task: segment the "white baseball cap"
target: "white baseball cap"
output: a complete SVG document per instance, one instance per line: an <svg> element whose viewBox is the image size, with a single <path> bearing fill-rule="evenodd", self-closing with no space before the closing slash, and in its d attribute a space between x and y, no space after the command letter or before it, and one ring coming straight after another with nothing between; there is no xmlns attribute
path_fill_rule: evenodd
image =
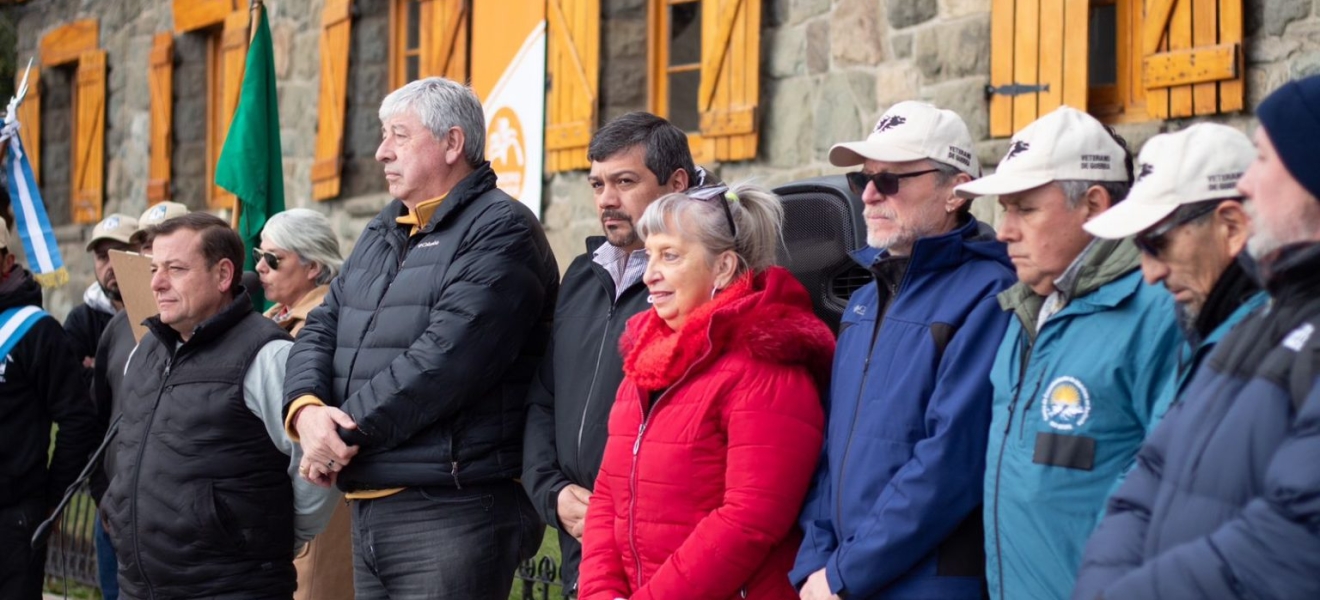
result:
<svg viewBox="0 0 1320 600"><path fill-rule="evenodd" d="M892 106L878 121L866 140L836 144L830 149L829 160L834 166L845 167L858 165L868 160L891 162L905 162L928 159L952 166L974 177L980 176L980 167L969 131L963 119L955 112L938 108L931 104L917 101L903 101Z"/></svg>
<svg viewBox="0 0 1320 600"><path fill-rule="evenodd" d="M7 249L9 240L8 224L6 219L0 215L0 249Z"/></svg>
<svg viewBox="0 0 1320 600"><path fill-rule="evenodd" d="M1221 124L1200 123L1178 132L1158 135L1147 141L1140 154L1137 180L1126 199L1086 223L1084 228L1094 236L1107 239L1117 239L1134 235L1155 225L1176 211L1180 206L1197 202L1241 197L1235 184L1256 157L1256 151L1250 139L1240 131Z"/></svg>
<svg viewBox="0 0 1320 600"><path fill-rule="evenodd" d="M1062 106L1035 121L1013 136L1008 151L993 174L958 186L954 191L961 197L970 198L1018 193L1036 188L1054 181L1127 181L1126 151L1093 116L1067 106Z"/></svg>
<svg viewBox="0 0 1320 600"><path fill-rule="evenodd" d="M104 240L109 240L127 244L131 243L131 238L138 228L138 221L132 217L116 213L111 213L95 226L92 236L86 247L87 251L92 251L97 243Z"/></svg>

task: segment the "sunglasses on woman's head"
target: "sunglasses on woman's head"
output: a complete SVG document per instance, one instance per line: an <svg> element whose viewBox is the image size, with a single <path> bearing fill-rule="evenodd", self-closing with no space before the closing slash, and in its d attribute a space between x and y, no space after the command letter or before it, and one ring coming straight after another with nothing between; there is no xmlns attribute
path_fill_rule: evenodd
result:
<svg viewBox="0 0 1320 600"><path fill-rule="evenodd" d="M254 263L254 265L260 263L264 259L268 267L272 270L278 270L279 258L271 252L265 252L258 248L254 248L252 252Z"/></svg>
<svg viewBox="0 0 1320 600"><path fill-rule="evenodd" d="M873 184L877 192L882 195L889 196L896 194L899 190L902 179L910 178L939 171L936 169L929 169L927 170L898 174L887 172L869 174L863 171L859 171L847 173L846 177L851 190L860 197L869 183Z"/></svg>

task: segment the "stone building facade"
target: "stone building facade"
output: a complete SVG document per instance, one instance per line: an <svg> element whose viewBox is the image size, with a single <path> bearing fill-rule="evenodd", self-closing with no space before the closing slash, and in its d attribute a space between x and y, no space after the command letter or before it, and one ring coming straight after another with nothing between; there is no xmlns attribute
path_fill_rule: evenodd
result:
<svg viewBox="0 0 1320 600"><path fill-rule="evenodd" d="M990 137L987 94L992 57L991 16L995 0L763 0L761 5L758 135L756 159L708 165L727 181L752 179L769 186L838 171L826 162L827 149L837 141L859 139L889 106L904 99L923 99L960 112L970 125L982 164L992 167L1005 150L1006 138ZM324 0L267 0L276 60L287 206L315 208L331 216L347 252L364 225L388 201L374 152L379 136L376 109L389 88L390 0L355 0L350 44L341 194L327 201L312 200L311 183L320 78L320 18ZM174 30L172 0L40 0L5 7L0 15L16 33L15 48L1 48L19 68L35 53L45 33L76 19L94 18L99 21L101 46L107 54L104 211L138 215L146 208L151 112L147 65L155 34ZM1208 119L1250 130L1250 111L1267 94L1289 79L1320 73L1320 0L1244 0L1245 111L1199 117L1143 121L1115 126L1136 148L1152 135ZM202 36L186 33L174 36L172 197L197 209L206 208L206 46ZM600 73L596 118L601 123L631 110L647 110L649 0L600 0ZM584 171L548 175L544 182L543 220L562 267L583 250L582 238L600 231ZM55 214L67 204L71 72L42 73L42 189ZM83 245L92 227L57 218L57 236L73 277L70 284L47 293L47 307L60 318L77 303L93 276ZM974 211L984 219L994 221L994 203L982 198Z"/></svg>

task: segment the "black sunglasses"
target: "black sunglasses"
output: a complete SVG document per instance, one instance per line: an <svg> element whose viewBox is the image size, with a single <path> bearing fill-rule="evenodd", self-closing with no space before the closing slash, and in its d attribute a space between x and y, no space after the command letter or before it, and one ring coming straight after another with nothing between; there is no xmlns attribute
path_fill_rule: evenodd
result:
<svg viewBox="0 0 1320 600"><path fill-rule="evenodd" d="M852 191L859 196L862 195L868 183L874 184L877 192L886 196L894 195L899 191L901 180L936 172L939 169L930 169L926 170L899 174L887 172L869 174L863 171L850 172L845 175Z"/></svg>
<svg viewBox="0 0 1320 600"><path fill-rule="evenodd" d="M731 212L729 194L732 193L727 187L720 185L707 188L699 188L688 192L689 197L698 200L708 202L718 202L721 206L732 235L736 239L737 232L735 222Z"/></svg>
<svg viewBox="0 0 1320 600"><path fill-rule="evenodd" d="M254 248L252 251L252 255L254 262L254 266L259 263L264 259L271 270L278 270L279 258L271 252L265 252L258 248Z"/></svg>
<svg viewBox="0 0 1320 600"><path fill-rule="evenodd" d="M1152 257L1157 257L1169 247L1169 234L1178 228L1210 214L1218 207L1224 200L1212 200L1188 205L1167 218L1165 223L1156 226L1134 236L1133 241L1137 248L1142 252Z"/></svg>

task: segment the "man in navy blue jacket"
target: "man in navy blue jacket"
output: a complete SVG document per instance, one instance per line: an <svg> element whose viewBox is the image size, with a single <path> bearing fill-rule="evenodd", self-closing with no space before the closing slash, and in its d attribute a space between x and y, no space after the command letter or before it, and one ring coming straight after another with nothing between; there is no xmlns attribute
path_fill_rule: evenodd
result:
<svg viewBox="0 0 1320 600"><path fill-rule="evenodd" d="M1315 459L1320 453L1320 335L1320 233L1320 147L1320 76L1288 83L1263 101L1256 111L1262 125L1254 134L1258 156L1237 183L1253 226L1246 250L1258 261L1270 304L1235 327L1207 358L1181 397L1137 454L1137 466L1109 502L1107 514L1088 543L1073 599L1235 598L1320 598L1320 470Z"/></svg>
<svg viewBox="0 0 1320 600"><path fill-rule="evenodd" d="M805 599L901 597L981 598L985 584L980 504L992 391L987 377L1008 318L995 297L1017 280L1002 244L994 240L994 232L969 214L970 201L955 196L954 187L979 176L980 170L967 126L957 114L921 102L901 102L884 114L865 141L835 145L828 156L835 166L863 166L861 171L847 174L851 186L864 200L869 245L853 255L876 279L853 295L842 319L830 393L826 446L800 519L805 538L790 577Z"/></svg>

